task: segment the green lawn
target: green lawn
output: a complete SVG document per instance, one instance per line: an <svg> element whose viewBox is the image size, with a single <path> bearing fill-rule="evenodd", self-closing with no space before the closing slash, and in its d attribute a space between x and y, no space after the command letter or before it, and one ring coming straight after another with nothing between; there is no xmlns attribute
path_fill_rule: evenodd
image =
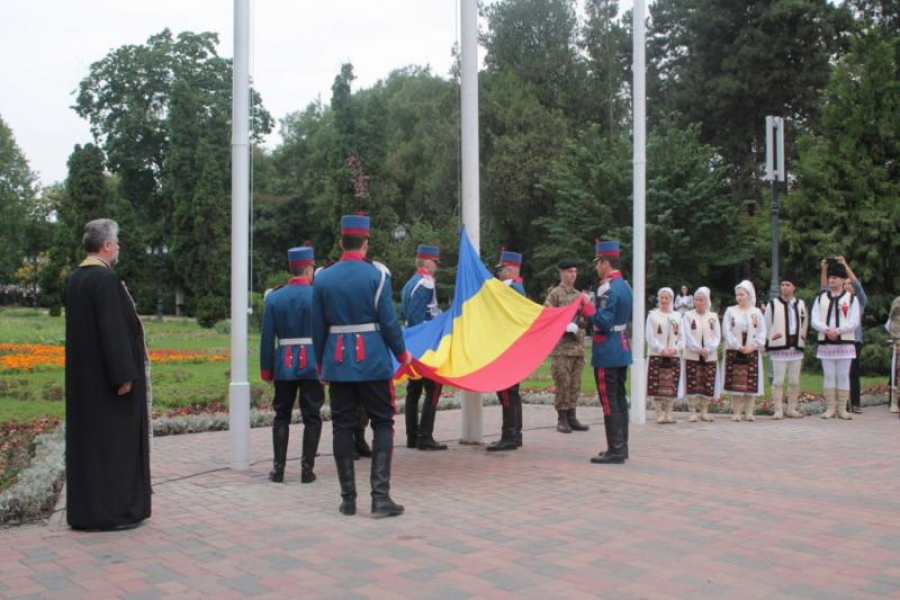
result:
<svg viewBox="0 0 900 600"><path fill-rule="evenodd" d="M153 364L154 409L167 410L194 404L227 403L230 366L228 360L217 362L174 362ZM41 366L32 371L13 371L0 366L0 423L16 418L26 420L45 415L64 416L63 367ZM149 318L144 321L148 345L152 349L205 351L215 354L228 354L230 346L229 334L199 327L192 320L172 319L160 324ZM64 320L60 317L50 317L43 311L29 309L0 307L0 342L60 345L64 343ZM251 331L249 338L250 354L248 362L251 386L251 399L255 406L267 405L271 401L272 389L258 378L258 334ZM549 359L522 383L523 391L544 390L553 386ZM821 374L803 373L801 386L805 391L818 392L821 388ZM588 394L595 389L592 370L585 368L581 387ZM863 378L863 386L883 383L883 378ZM405 395L405 387L397 389L399 398ZM589 365L590 354L587 350L586 358Z"/></svg>

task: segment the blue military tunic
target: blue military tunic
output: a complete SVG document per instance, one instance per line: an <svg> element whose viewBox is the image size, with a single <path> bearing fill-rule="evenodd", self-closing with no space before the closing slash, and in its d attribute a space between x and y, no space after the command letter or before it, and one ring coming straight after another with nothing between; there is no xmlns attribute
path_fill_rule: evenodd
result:
<svg viewBox="0 0 900 600"><path fill-rule="evenodd" d="M290 380L317 379L316 366L316 356L311 339L311 312L313 291L308 279L303 277L293 277L287 285L271 292L266 296L260 345L260 367L262 379L267 381L276 380Z"/></svg>
<svg viewBox="0 0 900 600"><path fill-rule="evenodd" d="M516 278L503 280L503 283L519 293L519 294L523 296L527 296L523 284L523 279L519 277Z"/></svg>
<svg viewBox="0 0 900 600"><path fill-rule="evenodd" d="M632 314L632 290L619 271L614 271L607 282L598 289L595 305L595 311L591 318L593 331L592 366L605 368L626 367L632 363L632 354L626 328Z"/></svg>
<svg viewBox="0 0 900 600"><path fill-rule="evenodd" d="M430 320L439 313L438 309L436 288L434 278L424 269L416 272L403 287L401 294L401 315L407 326L413 326L421 323Z"/></svg>
<svg viewBox="0 0 900 600"><path fill-rule="evenodd" d="M316 354L320 358L321 378L326 381L345 382L359 382L391 379L394 374L391 353L400 360L406 351L401 328L391 296L391 277L385 266L364 259L360 253L345 252L340 261L322 270L316 278L313 288L312 333Z"/></svg>

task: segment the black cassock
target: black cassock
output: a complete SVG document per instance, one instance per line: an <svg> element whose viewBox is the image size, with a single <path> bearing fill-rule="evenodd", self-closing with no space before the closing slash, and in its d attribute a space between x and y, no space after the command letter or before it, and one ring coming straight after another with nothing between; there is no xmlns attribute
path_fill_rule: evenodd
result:
<svg viewBox="0 0 900 600"><path fill-rule="evenodd" d="M65 295L66 317L66 452L67 520L72 528L104 529L133 523L149 517L151 512L148 422L143 331L132 300L117 274L97 261L88 258L68 279ZM128 381L133 381L131 392L117 396L117 387Z"/></svg>

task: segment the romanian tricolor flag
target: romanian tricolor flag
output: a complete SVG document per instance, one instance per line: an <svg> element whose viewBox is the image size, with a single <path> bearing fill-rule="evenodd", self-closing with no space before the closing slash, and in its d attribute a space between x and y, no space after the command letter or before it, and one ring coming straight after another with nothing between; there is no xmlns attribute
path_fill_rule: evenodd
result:
<svg viewBox="0 0 900 600"><path fill-rule="evenodd" d="M406 346L413 356L412 373L397 373L414 377L424 376L442 384L469 391L486 393L506 389L528 377L546 358L556 345L581 306L580 301L561 308L548 308L532 302L492 276L476 254L465 232L461 228L459 262L456 281L456 295L450 308L435 318L405 330L404 335Z"/></svg>

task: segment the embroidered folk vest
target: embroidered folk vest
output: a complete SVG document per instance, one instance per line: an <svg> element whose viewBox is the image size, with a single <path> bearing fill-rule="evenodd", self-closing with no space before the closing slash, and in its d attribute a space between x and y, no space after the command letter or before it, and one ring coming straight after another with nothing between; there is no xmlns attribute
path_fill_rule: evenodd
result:
<svg viewBox="0 0 900 600"><path fill-rule="evenodd" d="M680 318L677 312L664 313L658 309L652 309L648 315L648 320L651 322L650 333L659 344L664 348L677 348L678 344L680 325ZM662 354L649 346L648 353L651 356L659 356Z"/></svg>
<svg viewBox="0 0 900 600"><path fill-rule="evenodd" d="M853 295L843 292L835 298L828 290L819 293L818 302L819 317L821 321L830 327L839 328L849 316L850 310L855 299ZM842 333L837 341L831 341L827 339L824 332L819 332L818 337L819 342L825 344L836 344L855 343L855 332L851 330L847 332Z"/></svg>
<svg viewBox="0 0 900 600"><path fill-rule="evenodd" d="M797 298L792 307L779 297L770 301L770 308L772 316L772 326L767 332L767 341L766 346L768 350L777 350L795 348L804 349L808 330L808 314L804 301ZM794 313L795 331L788 331L789 318L788 311L792 309Z"/></svg>
<svg viewBox="0 0 900 600"><path fill-rule="evenodd" d="M691 337L697 346L704 347L709 343L709 341L720 335L719 328L720 327L717 313L711 312L707 312L702 315L698 314L694 309L685 314L684 322L686 327L685 335ZM684 359L689 360L697 361L701 358L698 353L693 351L686 345L684 351ZM717 348L713 348L706 359L707 362L713 362L717 360Z"/></svg>

